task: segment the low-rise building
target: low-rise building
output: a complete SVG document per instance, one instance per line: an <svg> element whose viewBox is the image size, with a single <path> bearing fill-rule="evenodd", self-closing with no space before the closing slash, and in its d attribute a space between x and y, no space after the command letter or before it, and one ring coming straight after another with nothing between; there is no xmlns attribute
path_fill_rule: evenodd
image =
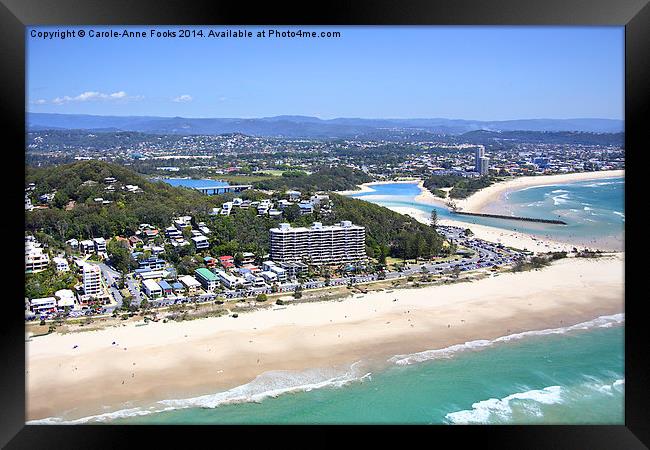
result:
<svg viewBox="0 0 650 450"><path fill-rule="evenodd" d="M164 296L169 296L173 294L173 288L168 282L164 280L160 280L158 283L161 289Z"/></svg>
<svg viewBox="0 0 650 450"><path fill-rule="evenodd" d="M44 298L36 298L30 300L30 310L36 314L42 314L53 313L57 311L57 301L55 297L46 297Z"/></svg>
<svg viewBox="0 0 650 450"><path fill-rule="evenodd" d="M258 274L264 279L264 280L270 284L278 281L277 275L274 272L270 271L263 271Z"/></svg>
<svg viewBox="0 0 650 450"><path fill-rule="evenodd" d="M95 251L98 253L105 253L106 251L106 242L104 238L100 237L93 239L93 240Z"/></svg>
<svg viewBox="0 0 650 450"><path fill-rule="evenodd" d="M55 292L55 296L57 299L57 309L60 311L64 311L66 307L70 309L74 309L75 305L75 295L73 291L69 289L62 289Z"/></svg>
<svg viewBox="0 0 650 450"><path fill-rule="evenodd" d="M93 253L95 250L95 243L91 240L83 240L79 242L79 252L85 254Z"/></svg>
<svg viewBox="0 0 650 450"><path fill-rule="evenodd" d="M214 292L216 290L218 283L218 279L216 275L207 268L200 268L195 270L195 274L197 279L201 284L206 291L210 292Z"/></svg>
<svg viewBox="0 0 650 450"><path fill-rule="evenodd" d="M201 283L197 279L189 275L179 277L179 281L183 284L189 295L195 295L200 291Z"/></svg>
<svg viewBox="0 0 650 450"><path fill-rule="evenodd" d="M253 264L255 260L255 254L251 252L243 252L242 255L241 261L241 265Z"/></svg>
<svg viewBox="0 0 650 450"><path fill-rule="evenodd" d="M236 288L239 278L233 275L229 274L222 270L216 270L215 273L220 282L228 289L232 289Z"/></svg>
<svg viewBox="0 0 650 450"><path fill-rule="evenodd" d="M49 256L43 249L33 236L25 236L25 273L36 273L47 269L50 261Z"/></svg>
<svg viewBox="0 0 650 450"><path fill-rule="evenodd" d="M197 251L198 250L203 250L209 248L209 241L206 236L201 235L199 236L195 236L191 238L192 241Z"/></svg>
<svg viewBox="0 0 650 450"><path fill-rule="evenodd" d="M68 272L69 270L69 265L67 260L63 257L55 257L54 256L53 261L55 263L56 269L57 271L62 272Z"/></svg>
<svg viewBox="0 0 650 450"><path fill-rule="evenodd" d="M234 267L234 257L230 255L223 255L225 256L221 256L218 258L223 268L228 269Z"/></svg>
<svg viewBox="0 0 650 450"><path fill-rule="evenodd" d="M162 296L162 289L160 285L153 280L147 279L142 281L143 289L146 295L151 298L157 298Z"/></svg>

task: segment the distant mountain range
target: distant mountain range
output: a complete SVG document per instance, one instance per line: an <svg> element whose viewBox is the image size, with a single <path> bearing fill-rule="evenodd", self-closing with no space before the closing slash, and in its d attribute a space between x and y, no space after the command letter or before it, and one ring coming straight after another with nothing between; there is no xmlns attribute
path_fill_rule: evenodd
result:
<svg viewBox="0 0 650 450"><path fill-rule="evenodd" d="M234 118L199 118L132 116L102 116L71 114L27 113L27 131L34 131L46 129L79 129L101 131L134 131L157 134L208 135L239 133L254 136L297 138L358 138L389 139L393 136L403 137L410 135L458 135L469 132L481 130L497 132L518 131L527 131L611 133L619 133L624 131L624 124L623 120L578 118L574 119L533 119L498 121L484 121L436 118L432 119L379 119L339 118L326 120L307 116L280 116L248 119Z"/></svg>

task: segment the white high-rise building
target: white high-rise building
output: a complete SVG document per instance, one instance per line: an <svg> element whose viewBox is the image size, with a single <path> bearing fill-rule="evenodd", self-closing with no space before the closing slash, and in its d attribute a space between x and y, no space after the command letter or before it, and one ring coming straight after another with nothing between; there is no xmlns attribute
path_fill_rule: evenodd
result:
<svg viewBox="0 0 650 450"><path fill-rule="evenodd" d="M314 222L310 228L303 227L293 228L287 223L281 223L278 228L270 229L270 256L273 261L282 262L303 262L316 265L329 264L338 264L366 260L365 245L365 227L354 225L349 221L343 221L339 224L324 227L321 222Z"/></svg>
<svg viewBox="0 0 650 450"><path fill-rule="evenodd" d="M83 289L85 295L97 295L102 292L101 279L101 271L99 267L95 265L85 264L83 268Z"/></svg>

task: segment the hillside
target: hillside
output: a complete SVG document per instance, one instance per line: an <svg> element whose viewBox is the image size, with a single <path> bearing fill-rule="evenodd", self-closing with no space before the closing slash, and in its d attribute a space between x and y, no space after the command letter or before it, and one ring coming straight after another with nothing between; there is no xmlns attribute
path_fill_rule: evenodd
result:
<svg viewBox="0 0 650 450"><path fill-rule="evenodd" d="M371 177L362 171L342 166L324 167L311 174L286 172L281 177L277 177L273 179L265 180L254 183L254 188L265 190L278 190L295 189L301 191L335 191L356 189L358 185L372 181Z"/></svg>
<svg viewBox="0 0 650 450"><path fill-rule="evenodd" d="M160 228L169 226L173 217L186 214L192 215L198 221L204 221L213 232L210 238L212 254L233 254L250 250L261 256L268 252L268 229L277 226L280 220L257 215L255 209L241 210L236 208L231 216L209 216L208 211L231 199L233 194L206 196L193 189L174 187L162 182L151 182L126 167L93 160L58 166L27 169L26 183L37 183L33 197L57 190L50 207L26 212L26 231L39 234L41 238L56 246L62 246L67 239L80 239L96 237L130 236L134 234L140 223L148 223ZM296 226L307 226L319 220L326 224L348 220L367 228L367 248L369 256L378 257L389 256L413 258L438 254L442 245L442 238L432 229L407 216L401 215L383 207L359 200L332 194L333 214L322 216L317 207L315 213L298 217L291 223ZM335 176L340 173L335 167L322 173L296 177L313 180L323 179L338 188ZM257 199L268 196L258 191L249 190L237 195L243 198ZM115 177L115 192L106 191L105 177ZM127 184L139 186L140 191L133 193L121 188ZM99 197L112 203L106 204L93 200Z"/></svg>
<svg viewBox="0 0 650 450"><path fill-rule="evenodd" d="M132 116L99 116L67 114L27 113L27 130L48 129L85 129L89 130L110 129L125 131L135 131L158 134L205 135L237 132L253 136L267 136L291 138L348 138L374 136L389 139L394 134L398 137L402 136L405 130L410 132L455 135L476 130L509 131L523 130L538 131L576 131L602 133L620 133L624 129L622 120L604 119L540 119L497 121L485 121L437 118L425 119L373 119L351 118L320 119L315 117L299 116L281 116L249 119L233 118L199 118Z"/></svg>

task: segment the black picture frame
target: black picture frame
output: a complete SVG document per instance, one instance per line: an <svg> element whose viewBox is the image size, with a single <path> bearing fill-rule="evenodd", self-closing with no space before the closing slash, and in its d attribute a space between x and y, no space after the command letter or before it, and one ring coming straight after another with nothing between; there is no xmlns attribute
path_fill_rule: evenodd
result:
<svg viewBox="0 0 650 450"><path fill-rule="evenodd" d="M17 298L24 289L19 261L24 251L20 235L24 234L21 178L25 172L12 168L24 164L25 132L25 27L33 25L114 24L203 24L394 25L625 25L626 47L625 106L626 166L626 293L643 280L634 279L629 269L631 257L644 250L627 244L641 241L630 224L639 223L642 208L628 207L629 202L642 188L643 169L650 166L644 160L646 134L650 127L649 101L650 7L647 0L545 0L502 0L494 1L466 0L389 2L385 1L331 1L312 5L265 3L253 6L244 2L149 0L142 1L72 0L0 0L0 58L2 62L0 108L2 114L4 153L4 220L0 222L6 238L4 278L10 289L2 300L5 320L0 328L3 355L0 433L0 445L7 448L113 448L135 443L135 434L143 433L148 445L167 444L191 430L194 442L202 438L216 445L232 432L244 446L248 438L241 426L215 431L212 427L70 426L25 426L25 358L23 306ZM648 329L643 309L645 295L641 289L638 295L626 295L625 426L475 426L409 427L408 438L428 438L413 433L433 433L437 443L442 436L453 439L455 447L476 438L483 445L500 448L645 449L650 441L648 373ZM383 438L392 435L403 441L399 428L373 426L372 434ZM289 434L270 427L262 427L263 434L274 431L284 444L294 440L294 429ZM299 427L307 439L330 436L310 427ZM339 429L366 431L365 427L332 427Z"/></svg>

